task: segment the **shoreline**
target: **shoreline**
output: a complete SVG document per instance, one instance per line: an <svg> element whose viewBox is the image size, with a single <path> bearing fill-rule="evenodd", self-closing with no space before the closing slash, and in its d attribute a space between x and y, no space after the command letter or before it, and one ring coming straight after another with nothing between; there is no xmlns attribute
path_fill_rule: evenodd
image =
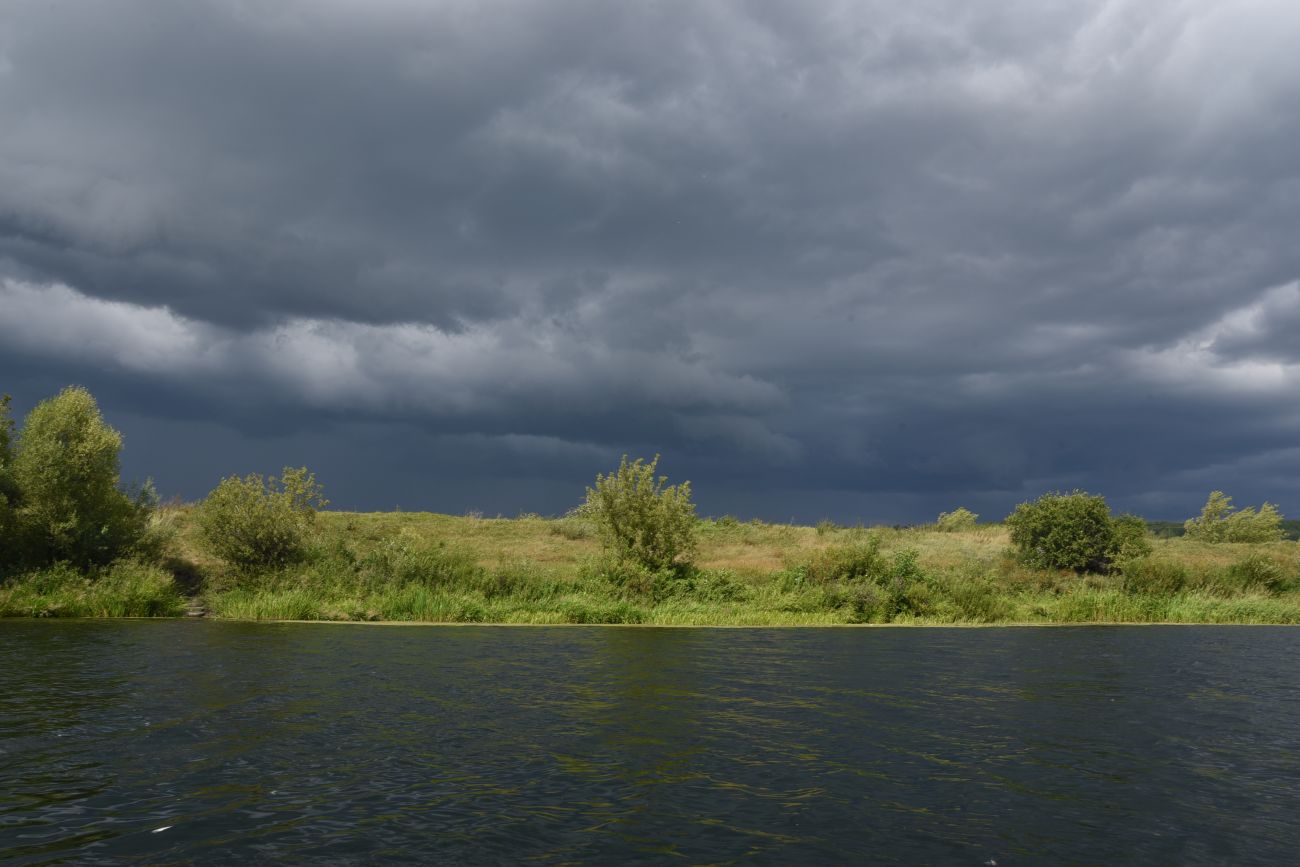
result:
<svg viewBox="0 0 1300 867"><path fill-rule="evenodd" d="M247 619L177 616L108 616L100 617L10 616L0 617L0 624L15 622L85 623L130 621L155 623L174 622L199 622L227 624L355 626L378 627L528 628L575 628L755 630L887 629L1002 629L1118 627L1228 627L1300 629L1299 623L1152 621L1100 621L1078 622L1044 621L1015 621L988 623L927 623L904 622L875 623L735 624L628 623L561 623L430 621L401 620Z"/></svg>

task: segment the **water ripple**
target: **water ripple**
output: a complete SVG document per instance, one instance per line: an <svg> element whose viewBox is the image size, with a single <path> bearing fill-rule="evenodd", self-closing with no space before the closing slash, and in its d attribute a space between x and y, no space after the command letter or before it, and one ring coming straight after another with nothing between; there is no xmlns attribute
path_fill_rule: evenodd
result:
<svg viewBox="0 0 1300 867"><path fill-rule="evenodd" d="M261 862L650 863L987 863L1279 863L1290 861L1300 832L1300 679L1295 668L1300 630L1269 628L1120 628L941 630L768 630L385 628L171 622L12 622L0 626L0 859L16 863L165 864Z"/></svg>

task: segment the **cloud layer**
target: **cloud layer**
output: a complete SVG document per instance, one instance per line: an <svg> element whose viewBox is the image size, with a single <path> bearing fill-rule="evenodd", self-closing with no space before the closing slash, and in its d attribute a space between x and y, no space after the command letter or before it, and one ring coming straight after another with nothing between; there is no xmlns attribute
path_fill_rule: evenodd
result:
<svg viewBox="0 0 1300 867"><path fill-rule="evenodd" d="M89 383L128 434L128 467L185 496L199 496L218 475L311 456L339 505L463 509L560 511L581 496L582 482L623 453L665 453L665 470L693 480L704 510L783 518L914 521L962 502L993 517L1047 488L1086 487L1154 517L1185 517L1212 487L1300 512L1300 246L1300 86L1300 10L1281 0L967 4L955 3L704 4L317 2L72 3L74 9L16 0L0 21L0 363L21 404L68 380Z"/></svg>

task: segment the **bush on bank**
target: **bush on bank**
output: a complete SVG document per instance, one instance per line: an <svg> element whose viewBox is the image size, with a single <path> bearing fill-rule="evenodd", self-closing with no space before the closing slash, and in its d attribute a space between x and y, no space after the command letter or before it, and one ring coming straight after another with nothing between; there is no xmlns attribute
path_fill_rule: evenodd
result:
<svg viewBox="0 0 1300 867"><path fill-rule="evenodd" d="M1080 491L1068 493L1046 493L1033 502L1021 503L1005 521L1011 540L1024 564L1041 569L1068 569L1078 573L1107 571L1117 562L1147 555L1151 550L1144 523L1134 516L1112 517L1104 497Z"/></svg>
<svg viewBox="0 0 1300 867"><path fill-rule="evenodd" d="M782 588L788 591L809 590L813 595L797 604L843 611L848 623L884 623L936 614L942 595L937 577L921 569L919 553L915 548L904 547L888 555L882 554L880 536L872 533L864 540L814 551L788 568L781 577Z"/></svg>
<svg viewBox="0 0 1300 867"><path fill-rule="evenodd" d="M307 469L286 467L279 478L272 476L265 478L258 474L223 479L197 509L196 518L201 540L208 550L242 573L279 569L306 557L317 510L328 504L313 476Z"/></svg>
<svg viewBox="0 0 1300 867"><path fill-rule="evenodd" d="M597 526L608 551L621 560L651 571L688 566L696 550L696 517L689 481L669 486L665 476L655 476L659 455L648 463L639 458L630 463L625 454L617 470L607 475L598 475L594 487L588 488L584 512Z"/></svg>

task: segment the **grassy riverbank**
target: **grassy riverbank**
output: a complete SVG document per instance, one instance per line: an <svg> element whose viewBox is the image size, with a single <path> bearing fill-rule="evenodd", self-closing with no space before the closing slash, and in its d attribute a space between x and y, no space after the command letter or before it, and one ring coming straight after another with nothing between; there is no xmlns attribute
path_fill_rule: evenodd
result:
<svg viewBox="0 0 1300 867"><path fill-rule="evenodd" d="M487 519L415 513L321 513L311 554L305 562L278 572L242 576L202 553L189 509L177 507L160 515L174 530L163 564L120 563L92 577L59 568L10 579L0 590L0 616L177 616L194 600L212 617L235 619L356 620L528 623L635 623L677 625L807 625L857 623L1080 623L1093 622L1300 623L1300 547L1296 543L1212 544L1185 539L1153 539L1154 554L1104 576L1030 570L1016 563L1002 527L981 527L960 532L791 526L729 520L700 522L697 569L677 574L627 577L604 559L593 528L577 519Z"/></svg>

